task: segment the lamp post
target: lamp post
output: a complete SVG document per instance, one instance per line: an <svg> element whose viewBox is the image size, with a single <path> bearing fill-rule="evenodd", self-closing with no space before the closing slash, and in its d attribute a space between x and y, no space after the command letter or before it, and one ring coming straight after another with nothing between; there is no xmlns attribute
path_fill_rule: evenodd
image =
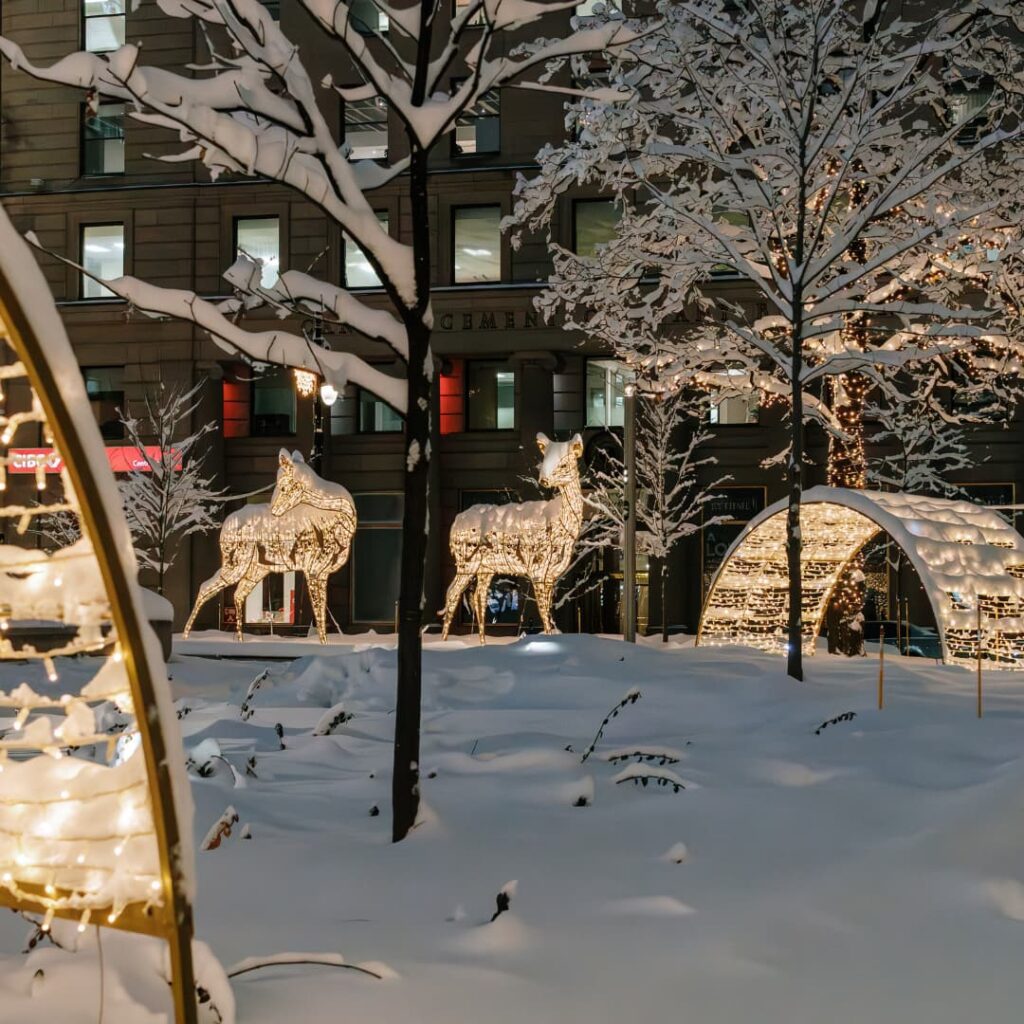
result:
<svg viewBox="0 0 1024 1024"><path fill-rule="evenodd" d="M627 382L625 386L624 413L624 434L625 490L623 572L623 637L626 642L636 643L636 513L637 491L636 454L636 387L634 382Z"/></svg>
<svg viewBox="0 0 1024 1024"><path fill-rule="evenodd" d="M331 384L324 382L314 396L313 423L313 436L309 464L316 473L321 474L324 451L325 417L324 409L333 405L339 394ZM329 346L324 336L322 316L318 311L312 319L303 325L303 334L311 348L329 349Z"/></svg>

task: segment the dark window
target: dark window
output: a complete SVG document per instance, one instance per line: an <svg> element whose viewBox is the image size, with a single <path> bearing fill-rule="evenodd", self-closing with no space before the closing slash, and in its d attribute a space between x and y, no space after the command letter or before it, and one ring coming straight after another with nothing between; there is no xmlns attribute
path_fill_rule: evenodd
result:
<svg viewBox="0 0 1024 1024"><path fill-rule="evenodd" d="M381 433L398 432L402 430L404 425L401 415L389 405L366 390L359 389L358 401L359 405L359 433Z"/></svg>
<svg viewBox="0 0 1024 1024"><path fill-rule="evenodd" d="M349 4L350 17L357 31L364 35L388 33L389 25L389 19L381 10L375 0L352 0Z"/></svg>
<svg viewBox="0 0 1024 1024"><path fill-rule="evenodd" d="M294 434L296 422L296 399L292 375L287 369L278 367L270 370L255 380L252 385L251 422L251 436L281 436Z"/></svg>
<svg viewBox="0 0 1024 1024"><path fill-rule="evenodd" d="M121 366L88 367L82 370L88 400L104 440L122 440L125 435L124 425L121 421L119 411L124 407L124 368Z"/></svg>
<svg viewBox="0 0 1024 1024"><path fill-rule="evenodd" d="M84 109L82 146L82 167L84 175L124 174L125 166L125 103L101 103L93 110L88 105Z"/></svg>
<svg viewBox="0 0 1024 1024"><path fill-rule="evenodd" d="M615 237L620 215L613 200L595 199L593 200L576 200L573 205L573 249L579 256L593 256L599 245L606 243Z"/></svg>
<svg viewBox="0 0 1024 1024"><path fill-rule="evenodd" d="M500 151L500 90L492 89L483 94L472 108L466 110L457 118L455 131L453 135L453 155L464 156L479 154L496 153ZM454 80L453 85L453 92L459 88L462 80Z"/></svg>
<svg viewBox="0 0 1024 1024"><path fill-rule="evenodd" d="M468 430L494 430L515 429L515 371L509 363L498 361L468 361L466 370L467 388Z"/></svg>
<svg viewBox="0 0 1024 1024"><path fill-rule="evenodd" d="M371 623L393 623L399 590L401 551L401 528L403 509L403 499L400 493L385 492L353 495L358 517L358 526L353 543L352 560L352 618L354 622Z"/></svg>
<svg viewBox="0 0 1024 1024"><path fill-rule="evenodd" d="M386 101L380 97L371 97L365 99L345 101L343 106L344 112L344 139L350 149L351 159L386 159L388 150L388 117Z"/></svg>
<svg viewBox="0 0 1024 1024"><path fill-rule="evenodd" d="M87 51L96 53L114 51L125 44L126 0L83 0L84 47Z"/></svg>
<svg viewBox="0 0 1024 1024"><path fill-rule="evenodd" d="M81 231L81 265L87 273L81 274L81 298L89 299L113 297L113 293L93 278L111 279L123 276L125 251L124 234L124 224L83 225Z"/></svg>
<svg viewBox="0 0 1024 1024"><path fill-rule="evenodd" d="M455 283L478 283L499 281L501 277L501 234L500 230L501 210L500 205L453 207L453 279Z"/></svg>

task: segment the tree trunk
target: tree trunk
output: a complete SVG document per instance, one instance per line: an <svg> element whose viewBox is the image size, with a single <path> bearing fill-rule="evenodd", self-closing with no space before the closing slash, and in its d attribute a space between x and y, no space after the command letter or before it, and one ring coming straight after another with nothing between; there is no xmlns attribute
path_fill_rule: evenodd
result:
<svg viewBox="0 0 1024 1024"><path fill-rule="evenodd" d="M430 353L429 300L429 212L427 190L427 153L413 142L410 161L409 182L412 214L414 261L418 297L417 308L404 314L409 352L407 371L407 409L405 423L406 464L400 577L395 734L392 791L392 841L401 841L416 822L419 804L419 780L423 601L428 522L432 358Z"/></svg>
<svg viewBox="0 0 1024 1024"><path fill-rule="evenodd" d="M793 324L793 344L791 378L792 397L791 420L791 449L788 467L789 503L787 514L788 619L787 642L787 672L791 678L803 681L802 652L802 581L801 564L802 540L800 528L803 475L803 390L801 378L802 368L802 324L798 321ZM798 290L794 288L793 307L799 310L801 298Z"/></svg>
<svg viewBox="0 0 1024 1024"><path fill-rule="evenodd" d="M669 635L666 596L668 571L667 558L659 559L659 573L662 627L662 639L663 643L668 643Z"/></svg>

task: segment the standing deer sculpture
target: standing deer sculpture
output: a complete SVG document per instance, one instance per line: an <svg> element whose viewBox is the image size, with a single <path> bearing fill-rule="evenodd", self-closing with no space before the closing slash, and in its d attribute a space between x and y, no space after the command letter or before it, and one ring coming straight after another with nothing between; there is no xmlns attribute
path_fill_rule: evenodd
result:
<svg viewBox="0 0 1024 1024"><path fill-rule="evenodd" d="M281 450L275 489L269 504L246 505L226 518L220 532L221 569L201 586L183 634L187 638L200 608L219 592L234 584L237 638L242 641L245 601L255 586L271 573L299 571L306 576L320 643L327 643L326 601L328 576L346 563L357 522L356 509L350 493L342 485L323 480L305 463L300 453Z"/></svg>
<svg viewBox="0 0 1024 1024"><path fill-rule="evenodd" d="M582 526L583 501L578 462L583 453L583 443L579 433L567 442L553 442L540 432L537 441L542 457L538 475L541 486L559 491L553 499L501 505L475 505L456 516L450 532L450 548L456 563L456 573L446 594L442 639L447 639L452 620L462 595L472 578L476 580L472 601L481 643L485 643L486 603L491 581L496 572L530 578L545 634L555 632L550 613L553 591L560 577L568 567Z"/></svg>

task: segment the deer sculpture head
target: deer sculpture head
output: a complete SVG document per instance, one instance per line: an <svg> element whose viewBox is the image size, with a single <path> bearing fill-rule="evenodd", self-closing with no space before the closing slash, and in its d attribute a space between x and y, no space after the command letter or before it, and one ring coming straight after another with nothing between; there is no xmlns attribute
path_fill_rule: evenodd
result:
<svg viewBox="0 0 1024 1024"><path fill-rule="evenodd" d="M285 448L279 451L279 467L276 480L276 485L271 499L270 508L272 514L276 516L283 515L304 501L309 491L308 483L306 477L310 472L300 452L296 451L289 453Z"/></svg>
<svg viewBox="0 0 1024 1024"><path fill-rule="evenodd" d="M544 433L538 433L537 442L542 458L538 471L539 482L543 487L553 489L562 487L579 481L578 460L582 457L584 449L582 438L578 433L568 442L552 442Z"/></svg>

